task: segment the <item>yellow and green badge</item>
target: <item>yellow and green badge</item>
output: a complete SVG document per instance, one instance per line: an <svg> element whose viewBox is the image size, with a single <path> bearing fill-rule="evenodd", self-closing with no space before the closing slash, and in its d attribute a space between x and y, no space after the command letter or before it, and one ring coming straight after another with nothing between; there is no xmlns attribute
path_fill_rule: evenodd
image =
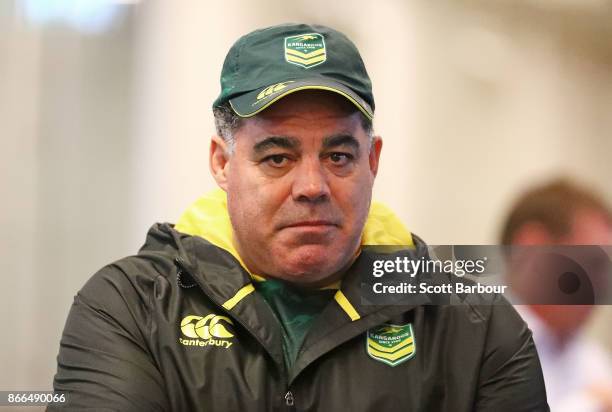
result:
<svg viewBox="0 0 612 412"><path fill-rule="evenodd" d="M384 324L373 329L369 329L367 333L366 346L367 353L371 358L384 363L390 366L395 366L415 356L416 352L416 344L412 324L410 323L405 325Z"/></svg>
<svg viewBox="0 0 612 412"><path fill-rule="evenodd" d="M295 36L285 37L285 58L287 62L306 68L309 68L320 64L326 61L326 48L324 39L322 35L318 33L309 33Z"/></svg>

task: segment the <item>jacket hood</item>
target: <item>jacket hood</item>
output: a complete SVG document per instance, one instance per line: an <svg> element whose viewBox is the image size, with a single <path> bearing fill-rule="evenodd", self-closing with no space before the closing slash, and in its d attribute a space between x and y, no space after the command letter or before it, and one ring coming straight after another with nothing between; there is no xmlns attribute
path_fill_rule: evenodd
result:
<svg viewBox="0 0 612 412"><path fill-rule="evenodd" d="M233 232L227 208L227 200L226 193L219 188L198 199L184 212L175 225L175 230L189 235L202 237L214 245L227 251L239 261L242 267L246 268L234 245ZM361 245L391 245L414 246L412 234L408 231L394 213L387 207L379 202L373 201L363 230ZM260 276L250 273L257 280L264 280Z"/></svg>

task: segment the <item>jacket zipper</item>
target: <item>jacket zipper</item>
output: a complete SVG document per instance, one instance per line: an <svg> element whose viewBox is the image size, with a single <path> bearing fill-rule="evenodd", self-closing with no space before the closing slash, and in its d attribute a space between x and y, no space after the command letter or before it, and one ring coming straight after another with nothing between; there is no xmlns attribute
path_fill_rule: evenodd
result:
<svg viewBox="0 0 612 412"><path fill-rule="evenodd" d="M285 402L288 409L289 410L293 411L295 409L294 404L295 402L293 394L290 390L285 394Z"/></svg>
<svg viewBox="0 0 612 412"><path fill-rule="evenodd" d="M244 329L248 331L268 354L273 358L269 351L266 349L266 345L261 341L259 337L250 330L244 322L234 316L227 310L220 305L212 298L201 284L199 280L197 280L185 266L182 258L179 257L175 258L175 262L180 268L180 269L189 274L192 279L199 287L206 297L213 302L217 303L220 309L224 311L226 314L230 315L232 319L236 320ZM287 390L284 397L287 408L291 411L295 411L295 401L293 393L289 388L289 383L286 377L287 372L283 362L282 372ZM186 288L191 286L184 286L179 283L179 286Z"/></svg>

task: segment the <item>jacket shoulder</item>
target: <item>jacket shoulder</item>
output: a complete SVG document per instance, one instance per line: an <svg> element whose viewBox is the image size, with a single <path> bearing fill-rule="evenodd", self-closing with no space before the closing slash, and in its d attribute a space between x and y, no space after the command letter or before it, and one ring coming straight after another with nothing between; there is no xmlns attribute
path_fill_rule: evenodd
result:
<svg viewBox="0 0 612 412"><path fill-rule="evenodd" d="M156 224L149 231L146 242L137 254L122 258L105 266L98 271L89 279L78 293L77 299L82 299L93 305L98 304L102 306L132 305L137 304L149 308L151 300L159 289L176 279L177 270L176 259L179 253L178 247L173 235L171 226L167 224Z"/></svg>

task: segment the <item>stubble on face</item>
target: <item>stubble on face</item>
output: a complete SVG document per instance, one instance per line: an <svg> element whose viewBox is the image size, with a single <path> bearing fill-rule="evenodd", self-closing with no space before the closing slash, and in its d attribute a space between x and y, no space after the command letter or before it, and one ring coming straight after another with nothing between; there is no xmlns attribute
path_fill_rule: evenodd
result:
<svg viewBox="0 0 612 412"><path fill-rule="evenodd" d="M234 240L239 253L250 271L259 275L279 278L303 285L314 285L333 281L352 261L359 247L363 228L369 209L372 187L376 168L372 168L369 140L361 125L361 118L344 98L320 92L301 92L287 97L258 116L245 122L236 134L236 151L230 160L227 187L229 212L234 230ZM377 166L379 147L375 159Z"/></svg>

